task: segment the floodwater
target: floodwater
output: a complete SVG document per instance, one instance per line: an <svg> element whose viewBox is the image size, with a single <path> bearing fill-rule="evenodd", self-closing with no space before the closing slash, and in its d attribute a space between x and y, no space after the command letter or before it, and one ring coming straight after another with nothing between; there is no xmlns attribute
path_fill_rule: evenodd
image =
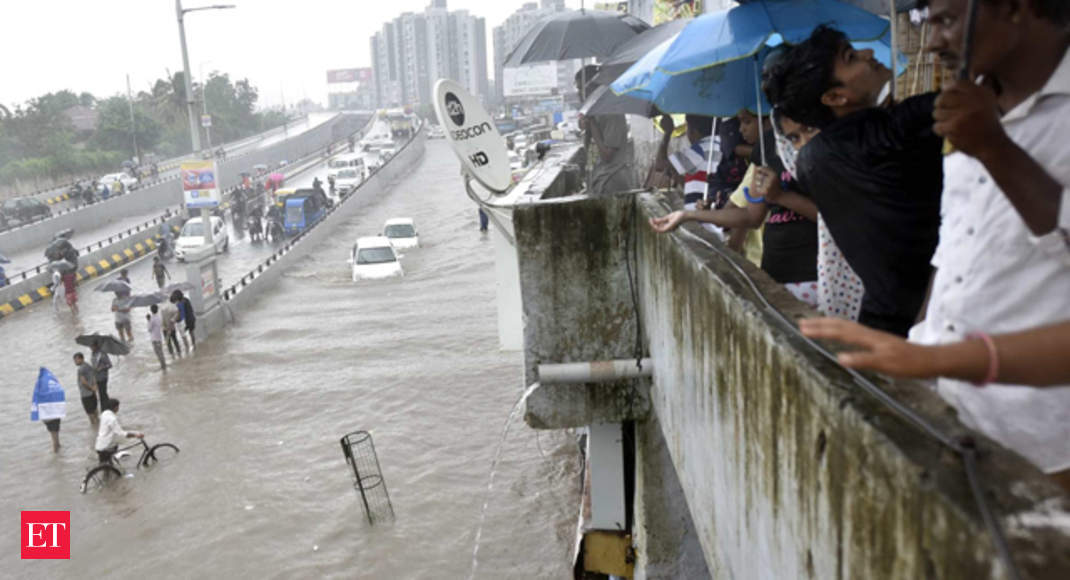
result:
<svg viewBox="0 0 1070 580"><path fill-rule="evenodd" d="M80 288L82 313L77 322L65 309L54 315L47 301L0 321L0 350L4 355L0 394L0 523L0 564L7 578L467 578L491 461L506 418L523 389L520 355L497 350L492 246L478 231L476 211L463 192L456 159L443 142L428 142L425 157L399 185L367 204L250 310L238 314L238 323L162 373L148 343L143 316L135 316L135 350L113 368L108 392L123 401L120 418L126 428L146 431L148 442L172 441L183 449L175 461L135 474L96 494L80 495L78 481L94 462L88 421L79 403L71 354L77 333L112 329L107 295L91 291L96 281ZM579 457L574 439L561 432L537 432L514 424L498 467L479 550L478 578L566 578L579 501ZM389 217L414 217L423 247L405 252L403 279L353 285L346 259L356 236L377 233ZM371 430L397 517L394 523L367 525L338 442L343 433L360 429ZM19 510L70 510L72 555L69 561L19 560ZM40 365L52 369L68 392L67 418L62 421L62 452L53 456L44 426L28 421L31 392ZM233 242L223 261L254 263L267 248ZM144 260L129 268L135 284L149 285L149 263Z"/></svg>

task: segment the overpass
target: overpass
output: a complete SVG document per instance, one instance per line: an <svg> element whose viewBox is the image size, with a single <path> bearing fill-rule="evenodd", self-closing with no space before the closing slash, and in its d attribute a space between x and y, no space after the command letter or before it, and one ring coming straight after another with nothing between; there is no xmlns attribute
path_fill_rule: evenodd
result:
<svg viewBox="0 0 1070 580"><path fill-rule="evenodd" d="M1014 578L1001 549L1024 578L1070 578L1070 497L1031 463L962 426L940 397L923 385L847 372L823 346L800 336L794 320L814 313L758 269L692 223L661 236L646 225L650 217L663 215L676 194L639 190L596 199L578 193L579 145L561 144L509 194L488 204L506 234L498 238L499 310L502 345L522 349L527 386L525 421L535 429L577 429L586 434L587 470L577 558L585 570L641 578ZM546 364L579 363L586 374L550 384ZM584 362L622 360L615 368Z"/></svg>

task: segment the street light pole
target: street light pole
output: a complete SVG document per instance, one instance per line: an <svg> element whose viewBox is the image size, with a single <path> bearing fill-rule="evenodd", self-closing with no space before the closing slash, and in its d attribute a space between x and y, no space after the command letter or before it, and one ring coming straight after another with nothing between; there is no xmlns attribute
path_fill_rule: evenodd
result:
<svg viewBox="0 0 1070 580"><path fill-rule="evenodd" d="M200 136L194 108L195 104L192 91L191 74L189 64L184 25L184 13L201 10L226 9L236 7L232 5L215 5L186 9L182 7L181 0L175 0L176 14L178 22L184 73L184 83L187 105L187 111L190 125L192 146L195 153L201 150ZM212 229L210 209L202 208L201 214L202 222L205 232L206 245L214 245L214 237ZM219 175L215 175L219 187Z"/></svg>
<svg viewBox="0 0 1070 580"><path fill-rule="evenodd" d="M191 73L189 64L187 46L184 25L184 15L187 10L182 9L181 0L175 0L184 72L184 87L191 134L192 147L195 154L201 150L200 136L194 109L194 101L192 92Z"/></svg>

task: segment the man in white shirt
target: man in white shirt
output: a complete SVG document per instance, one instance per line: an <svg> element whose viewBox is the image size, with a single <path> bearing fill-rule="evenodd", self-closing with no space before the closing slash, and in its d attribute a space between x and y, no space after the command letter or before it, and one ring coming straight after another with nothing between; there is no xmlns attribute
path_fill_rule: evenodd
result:
<svg viewBox="0 0 1070 580"><path fill-rule="evenodd" d="M167 367L163 351L163 342L164 338L162 324L162 319L157 305L154 304L150 306L150 313L146 315L148 333L155 353L161 365L161 370L166 371Z"/></svg>
<svg viewBox="0 0 1070 580"><path fill-rule="evenodd" d="M1070 33L1070 4L1062 0L982 0L979 9L970 76L983 82L959 81L945 88L934 107L934 131L948 139L957 151L945 157L940 242L932 261L936 269L925 319L911 330L911 341L927 344L940 344L976 338L988 347L990 363L987 382L999 382L999 354L988 335L1018 331L1070 319L1070 143ZM1007 384L977 385L957 380L939 379L938 392L957 409L964 423L1020 454L1061 481L1070 475L1070 385L1037 388ZM929 0L932 37L928 50L939 53L946 66L958 68L967 0Z"/></svg>
<svg viewBox="0 0 1070 580"><path fill-rule="evenodd" d="M118 399L112 398L108 400L110 405L100 416L100 425L95 445L100 464L109 463L112 457L116 453L119 443L125 438L144 438L144 433L124 430L118 422L117 414L120 404Z"/></svg>

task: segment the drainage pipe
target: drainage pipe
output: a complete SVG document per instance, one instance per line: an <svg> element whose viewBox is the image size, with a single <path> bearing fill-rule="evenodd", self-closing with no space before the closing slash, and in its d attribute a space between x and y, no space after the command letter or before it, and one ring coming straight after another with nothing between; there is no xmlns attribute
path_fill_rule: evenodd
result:
<svg viewBox="0 0 1070 580"><path fill-rule="evenodd" d="M652 358L643 358L639 360L631 359L554 364L538 364L539 383L544 384L607 382L623 379L645 377L651 377L653 368Z"/></svg>

